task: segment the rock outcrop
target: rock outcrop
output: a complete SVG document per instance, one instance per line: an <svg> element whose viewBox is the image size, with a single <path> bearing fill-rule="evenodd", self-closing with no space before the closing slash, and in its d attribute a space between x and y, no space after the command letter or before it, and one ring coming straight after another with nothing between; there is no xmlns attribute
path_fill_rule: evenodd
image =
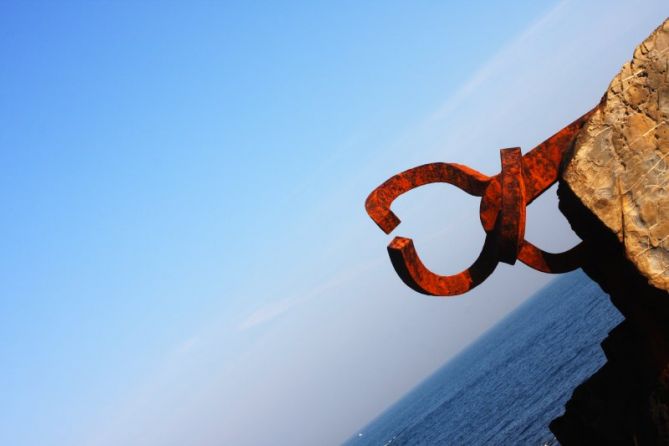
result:
<svg viewBox="0 0 669 446"><path fill-rule="evenodd" d="M583 271L609 294L612 302L625 317L625 321L611 331L601 345L608 362L591 377L575 389L563 415L552 422L550 428L563 446L597 445L669 445L669 296L666 291L651 286L646 278L627 257L625 248L618 239L575 195L564 182L558 188L561 210L584 243Z"/></svg>
<svg viewBox="0 0 669 446"><path fill-rule="evenodd" d="M635 50L633 58L612 81L599 107L580 132L570 157L566 160L558 191L561 210L584 243L583 270L609 294L612 302L625 317L625 321L613 330L601 345L608 360L604 366L575 390L564 414L552 422L550 427L562 445L669 445L669 284L669 20L665 22Z"/></svg>
<svg viewBox="0 0 669 446"><path fill-rule="evenodd" d="M623 245L627 256L652 285L669 291L669 19L650 35L635 51L632 60L625 65L611 83L598 110L591 117L577 139L573 155L563 174L564 181L587 208L615 234Z"/></svg>

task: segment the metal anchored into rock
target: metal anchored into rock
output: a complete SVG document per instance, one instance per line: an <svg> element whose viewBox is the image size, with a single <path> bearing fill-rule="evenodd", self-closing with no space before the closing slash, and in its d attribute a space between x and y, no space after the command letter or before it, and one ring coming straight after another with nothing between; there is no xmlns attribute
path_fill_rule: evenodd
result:
<svg viewBox="0 0 669 446"><path fill-rule="evenodd" d="M562 179L587 208L613 232L624 245L626 255L653 286L669 291L669 18L649 36L635 51L632 60L625 65L611 83L600 104L580 132L571 157L566 164Z"/></svg>
<svg viewBox="0 0 669 446"><path fill-rule="evenodd" d="M399 196L415 188L428 184L438 182L453 184L469 194L481 197L480 216L482 225L486 233L484 245L479 256L468 269L453 275L440 275L433 272L422 263L410 238L396 237L387 247L393 267L406 285L421 293L438 296L450 296L462 294L481 284L494 270L499 262L513 264L518 260L535 269L549 273L558 273L570 271L579 267L582 260L582 243L563 253L550 253L542 250L525 239L526 206L558 180L560 166L566 151L572 146L579 131L593 111L591 110L525 154L521 154L520 148L507 148L500 151L502 168L498 175L490 177L465 166L452 163L432 163L409 169L390 178L374 190L368 197L365 204L368 214L384 232L391 233L401 221L390 209L392 203Z"/></svg>
<svg viewBox="0 0 669 446"><path fill-rule="evenodd" d="M651 285L661 290L669 291L669 20L665 20L636 50L633 58L612 81L599 105L521 157L520 150L502 151L502 172L491 178L467 167L451 163L433 163L411 169L394 176L373 191L367 199L366 208L370 216L385 232L390 233L400 222L389 206L400 195L428 183L441 182L451 183L473 195L481 197L481 222L487 235L481 254L469 269L455 275L445 276L433 273L421 262L410 239L397 236L388 247L392 263L402 280L412 288L422 293L443 296L462 294L476 286L492 273L498 262L513 264L518 260L542 272L563 272L581 266L584 259L580 247L558 255L545 252L524 240L525 207L561 176L563 182L592 214L614 233L623 244L626 256Z"/></svg>

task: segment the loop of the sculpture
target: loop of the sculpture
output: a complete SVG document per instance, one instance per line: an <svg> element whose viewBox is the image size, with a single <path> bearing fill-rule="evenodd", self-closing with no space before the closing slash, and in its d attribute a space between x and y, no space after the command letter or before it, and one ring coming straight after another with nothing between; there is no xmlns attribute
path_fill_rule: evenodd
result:
<svg viewBox="0 0 669 446"><path fill-rule="evenodd" d="M390 209L392 202L401 195L415 188L432 183L449 183L474 196L482 196L491 179L491 178L465 166L453 163L430 163L406 170L390 178L377 188L368 196L365 205L368 214L385 233L389 234L401 221Z"/></svg>
<svg viewBox="0 0 669 446"><path fill-rule="evenodd" d="M477 286L490 276L497 266L498 262L495 252L495 239L492 233L488 233L482 249L477 259L469 268L455 275L438 275L429 270L423 263L417 253L411 239L397 236L388 246L388 252L393 266L397 274L405 284L414 290L421 293L436 296L450 296L463 294ZM580 265L583 254L583 247L582 242L564 253L549 253L538 248L529 242L523 240L517 259L534 269L547 273L564 273L577 269Z"/></svg>
<svg viewBox="0 0 669 446"><path fill-rule="evenodd" d="M491 178L465 166L448 163L431 163L407 170L390 178L371 193L366 202L366 208L369 215L385 233L390 233L400 222L399 218L390 210L391 203L405 192L430 183L449 183L474 196L482 196L490 182ZM462 294L479 284L493 272L498 262L494 249L493 235L489 234L479 257L469 268L457 274L445 276L436 274L424 266L417 253L411 239L397 236L388 246L389 255L396 272L406 285L415 290L424 294L442 296Z"/></svg>
<svg viewBox="0 0 669 446"><path fill-rule="evenodd" d="M493 234L488 233L484 245L476 261L467 269L457 274L445 276L436 274L425 267L418 255L411 239L397 236L388 246L388 252L395 271L405 284L414 290L424 294L436 296L451 296L465 293L483 282L495 269L498 263L494 247L495 242Z"/></svg>
<svg viewBox="0 0 669 446"><path fill-rule="evenodd" d="M580 243L568 250L560 253L550 253L542 250L531 243L523 240L518 256L518 260L530 267L541 272L558 274L575 270L581 266L584 253L584 244Z"/></svg>
<svg viewBox="0 0 669 446"><path fill-rule="evenodd" d="M548 139L523 156L519 148L504 149L500 150L502 169L496 177L489 177L465 166L451 163L431 163L407 170L390 178L370 194L366 202L366 208L369 215L385 233L389 233L400 223L400 219L389 209L396 198L412 189L428 184L439 182L453 184L469 194L482 197L480 212L481 222L486 232L484 245L476 261L467 269L457 274L445 276L433 273L421 261L410 238L396 237L387 248L394 268L406 285L420 293L438 296L449 296L463 294L483 282L494 270L500 261L513 265L518 260L539 271L550 273L561 273L579 268L583 253L581 244L565 252L556 254L545 252L524 239L526 219L526 207L539 195L557 181L559 168L562 157L589 116L594 112L595 108Z"/></svg>

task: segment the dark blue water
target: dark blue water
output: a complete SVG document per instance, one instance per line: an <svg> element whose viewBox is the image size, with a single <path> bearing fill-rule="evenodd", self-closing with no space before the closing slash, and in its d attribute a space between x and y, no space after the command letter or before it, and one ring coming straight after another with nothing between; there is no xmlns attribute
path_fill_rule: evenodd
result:
<svg viewBox="0 0 669 446"><path fill-rule="evenodd" d="M551 420L563 413L564 407L574 388L604 364L605 359L599 344L622 318L603 292L580 271L559 278L540 291L482 337L345 443L349 446L369 445L532 445L557 444L547 426Z"/></svg>

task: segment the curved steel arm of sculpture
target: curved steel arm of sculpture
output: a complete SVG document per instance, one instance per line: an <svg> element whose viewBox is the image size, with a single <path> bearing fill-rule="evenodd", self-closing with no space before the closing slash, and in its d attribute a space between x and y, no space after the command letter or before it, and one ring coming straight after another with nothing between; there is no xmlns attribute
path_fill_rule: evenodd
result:
<svg viewBox="0 0 669 446"><path fill-rule="evenodd" d="M391 203L401 195L413 189L427 184L440 182L453 184L469 194L476 196L482 196L491 178L465 166L457 164L437 162L423 165L404 171L390 178L368 195L365 205L368 214L387 235L402 221L390 210Z"/></svg>
<svg viewBox="0 0 669 446"><path fill-rule="evenodd" d="M562 253L549 253L538 248L529 242L524 240L521 246L518 258L521 262L534 269L546 273L563 273L575 270L581 266L584 254L582 242Z"/></svg>
<svg viewBox="0 0 669 446"><path fill-rule="evenodd" d="M393 201L401 195L415 188L432 183L449 183L474 196L482 196L489 184L491 178L465 166L446 163L431 163L407 170L390 178L370 194L366 201L366 208L369 215L385 233L389 233L400 223L400 219L389 209ZM490 250L484 248L479 257L470 268L458 274L446 276L435 274L423 265L410 238L396 237L387 248L393 265L400 278L411 288L421 293L433 295L443 295L462 294L480 283L492 273L498 262L495 256L490 255Z"/></svg>
<svg viewBox="0 0 669 446"><path fill-rule="evenodd" d="M543 251L524 239L526 219L526 206L557 181L563 156L571 147L578 133L590 115L595 111L595 107L523 156L519 147L500 150L502 168L498 175L489 177L465 166L451 163L432 163L409 169L388 179L368 196L365 205L368 214L385 233L391 233L401 221L390 209L394 200L410 190L427 184L440 182L452 184L472 195L481 197L480 216L486 237L481 253L471 267L457 274L444 276L433 273L421 261L410 238L396 237L388 247L391 262L401 279L411 288L421 293L438 296L449 296L463 294L483 282L494 270L499 262L513 264L518 260L539 271L550 273L560 273L570 271L579 267L582 259L582 245L578 245L566 252L554 254Z"/></svg>
<svg viewBox="0 0 669 446"><path fill-rule="evenodd" d="M467 269L455 275L444 276L433 273L424 266L417 253L411 239L397 236L387 247L391 262L396 272L405 284L416 291L425 294L436 296L447 296L463 294L483 282L495 269L499 262L494 253L495 240L493 234L487 234L482 250L475 262Z"/></svg>

